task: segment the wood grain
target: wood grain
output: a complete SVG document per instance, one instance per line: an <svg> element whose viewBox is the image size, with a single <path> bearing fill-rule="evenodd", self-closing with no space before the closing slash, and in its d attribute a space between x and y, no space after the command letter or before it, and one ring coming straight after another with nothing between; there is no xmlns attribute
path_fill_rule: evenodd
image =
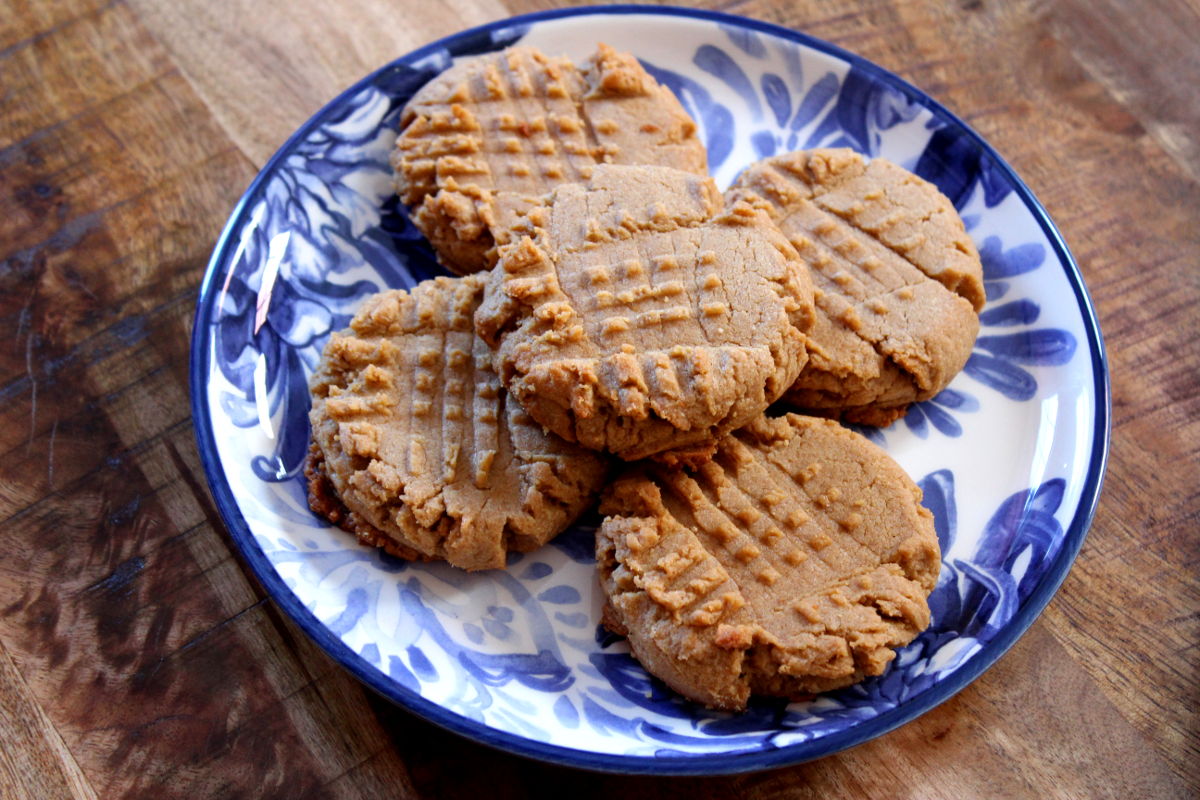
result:
<svg viewBox="0 0 1200 800"><path fill-rule="evenodd" d="M1112 368L1113 448L1101 505L1076 565L1042 618L995 668L943 706L880 739L818 762L751 775L699 780L595 776L512 757L444 733L371 695L281 616L236 556L204 485L188 410L187 349L197 287L213 243L229 211L258 168L299 123L353 81L405 51L469 25L551 6L541 0L459 0L446 4L378 0L208 3L191 0L3 0L0 4L0 321L0 541L0 797L688 797L1190 797L1200 789L1200 374L1200 102L1200 11L1185 0L1016 0L833 0L714 2L706 5L794 27L854 50L931 92L994 143L1043 200L1076 255L1098 308Z"/></svg>
<svg viewBox="0 0 1200 800"><path fill-rule="evenodd" d="M5 648L0 643L0 730L5 731L5 746L0 749L0 786L6 789L4 796L13 800L50 800L54 798L96 798L95 794L60 736L11 660Z"/></svg>
<svg viewBox="0 0 1200 800"><path fill-rule="evenodd" d="M260 166L301 123L355 81L395 58L434 39L508 15L504 5L494 0L458 0L438 4L438 13L422 14L422 25L409 25L412 12L385 0L349 0L334 7L320 0L300 0L288 3L265 3L249 0L217 4L199 0L129 0L147 25L151 27L190 79L232 141ZM256 77L252 80L230 75L230 59ZM329 24L330 13L336 13L336 24Z"/></svg>

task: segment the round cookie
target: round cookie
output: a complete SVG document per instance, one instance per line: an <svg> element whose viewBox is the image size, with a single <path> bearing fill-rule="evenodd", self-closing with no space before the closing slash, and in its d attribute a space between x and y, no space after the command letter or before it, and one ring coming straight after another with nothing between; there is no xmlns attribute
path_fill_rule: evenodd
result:
<svg viewBox="0 0 1200 800"><path fill-rule="evenodd" d="M687 697L714 708L742 710L751 694L792 698L843 687L883 672L898 648L914 639L931 622L927 598L938 580L940 553L931 513L920 505L921 491L890 457L863 437L830 420L792 415L776 419L762 418L721 440L714 460L690 472L647 465L616 481L605 494L600 511L607 515L597 535L597 564L607 601L604 624L628 638L634 654L647 670Z"/></svg>
<svg viewBox="0 0 1200 800"><path fill-rule="evenodd" d="M514 229L514 241L501 249L499 264L490 274L485 300L476 315L477 332L496 349L494 363L507 389L537 421L566 439L632 460L679 448L693 448L692 457L704 457L716 438L757 416L792 383L806 359L804 332L812 323L811 287L803 262L766 216L742 204L725 213L713 180L666 168L600 165L586 184L570 184L557 188Z"/></svg>
<svg viewBox="0 0 1200 800"><path fill-rule="evenodd" d="M401 114L401 131L391 158L398 194L411 211L413 222L430 240L444 265L462 275L491 267L496 259L495 246L521 211L558 184L586 179L597 163L663 165L707 175L706 151L695 133L697 128L669 89L659 85L633 57L601 44L593 57L578 68L566 58L551 58L531 47L518 47L459 61L416 93Z"/></svg>
<svg viewBox="0 0 1200 800"><path fill-rule="evenodd" d="M405 558L442 559L469 570L503 567L508 550L530 551L565 529L590 503L603 484L606 465L598 455L546 433L508 398L491 368L488 348L473 334L472 317L484 292L482 276L458 279L438 278L420 283L410 291L392 290L370 297L352 320L349 330L332 336L311 381L313 446L308 467L312 508L371 544Z"/></svg>
<svg viewBox="0 0 1200 800"><path fill-rule="evenodd" d="M867 161L849 149L827 149L785 154L757 162L745 170L726 193L727 202L746 201L768 213L812 269L818 315L811 334L809 362L785 397L800 407L861 424L887 425L905 413L909 404L931 398L947 386L968 359L979 328L978 313L985 301L980 257L952 203L931 184L881 157Z"/></svg>

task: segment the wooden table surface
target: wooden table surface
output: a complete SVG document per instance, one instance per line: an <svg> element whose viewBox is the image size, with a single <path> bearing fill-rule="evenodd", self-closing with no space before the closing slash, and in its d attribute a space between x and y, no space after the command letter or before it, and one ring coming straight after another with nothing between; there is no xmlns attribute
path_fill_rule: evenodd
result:
<svg viewBox="0 0 1200 800"><path fill-rule="evenodd" d="M791 26L841 45L893 70L945 103L995 144L1046 205L1076 255L1099 311L1112 368L1113 434L1110 465L1098 512L1079 559L1047 610L1007 656L964 692L911 724L858 748L805 765L724 779L660 779L594 775L517 758L464 741L376 698L315 647L267 598L234 550L207 491L193 440L187 385L188 344L197 291L212 246L235 202L267 158L310 113L366 72L432 39L478 23L553 5L539 0L292 0L2 0L0 9L0 465L0 798L111 797L519 798L536 795L639 798L910 797L1193 797L1200 793L1200 468L1200 10L1188 0L898 0L704 3L712 7Z"/></svg>

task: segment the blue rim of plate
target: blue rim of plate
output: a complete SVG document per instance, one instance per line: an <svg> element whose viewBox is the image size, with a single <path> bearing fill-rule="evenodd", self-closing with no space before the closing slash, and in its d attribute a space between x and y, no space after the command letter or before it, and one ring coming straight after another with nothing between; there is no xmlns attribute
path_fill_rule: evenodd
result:
<svg viewBox="0 0 1200 800"><path fill-rule="evenodd" d="M453 34L417 49L366 76L334 98L292 134L263 167L238 202L216 244L200 288L190 348L190 394L195 433L206 477L224 523L251 569L273 600L329 655L371 689L426 720L479 743L522 756L573 767L624 774L711 775L740 773L796 764L829 755L871 740L917 717L958 693L999 659L1034 622L1064 580L1084 540L1094 516L1107 463L1110 443L1111 396L1107 358L1096 312L1078 266L1044 207L1006 161L977 133L951 111L898 76L857 55L798 31L740 16L711 11L670 6L601 5L544 11L502 19ZM1063 265L1083 319L1097 400L1092 452L1079 503L1065 533L1062 550L1011 622L958 670L914 698L842 732L772 750L703 757L637 756L602 754L533 741L464 718L394 682L342 642L305 607L283 581L252 536L221 467L203 387L210 356L208 329L212 310L212 287L228 251L232 234L244 224L247 210L257 199L265 183L289 151L349 99L397 64L411 64L439 49L480 38L491 31L553 19L597 14L678 16L737 26L783 38L836 57L882 80L943 119L989 154L1037 221Z"/></svg>

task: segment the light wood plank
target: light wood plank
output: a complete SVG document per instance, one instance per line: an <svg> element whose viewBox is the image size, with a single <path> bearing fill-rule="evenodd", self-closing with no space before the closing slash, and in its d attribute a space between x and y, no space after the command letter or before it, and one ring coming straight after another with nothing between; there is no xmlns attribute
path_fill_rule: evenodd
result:
<svg viewBox="0 0 1200 800"><path fill-rule="evenodd" d="M76 800L94 800L97 796L55 728L43 711L36 697L32 693L0 641L0 729L3 733L4 742L0 749L0 795L10 800L56 800L61 797Z"/></svg>
<svg viewBox="0 0 1200 800"><path fill-rule="evenodd" d="M290 3L266 3L249 0L215 4L199 0L129 0L147 26L166 47L232 141L256 164L261 166L302 122L355 81L411 50L445 35L509 15L499 0L453 0L425 9L400 6L387 0L351 0L334 5L318 0L302 0Z"/></svg>

